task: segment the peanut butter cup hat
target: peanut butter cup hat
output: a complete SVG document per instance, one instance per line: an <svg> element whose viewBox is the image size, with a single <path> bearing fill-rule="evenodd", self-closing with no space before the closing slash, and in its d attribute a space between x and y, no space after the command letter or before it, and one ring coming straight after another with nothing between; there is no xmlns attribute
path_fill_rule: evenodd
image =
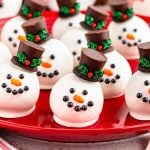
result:
<svg viewBox="0 0 150 150"><path fill-rule="evenodd" d="M43 0L24 0L20 13L21 16L27 19L35 18L41 16L43 12L44 11L46 10L48 6L47 7L47 3Z"/></svg>
<svg viewBox="0 0 150 150"><path fill-rule="evenodd" d="M132 8L130 3L129 0L110 0L108 3L110 6L112 10L113 15L112 18L113 16L113 21L118 22L122 22L126 21L130 19L134 16L134 13L133 8Z"/></svg>
<svg viewBox="0 0 150 150"><path fill-rule="evenodd" d="M108 17L107 13L101 11L97 8L94 6L89 6L87 10L86 17L85 15L85 20L81 22L81 26L86 29L91 30L99 30L103 29L106 23L105 23L106 21L107 15Z"/></svg>
<svg viewBox="0 0 150 150"><path fill-rule="evenodd" d="M76 0L57 0L57 1L59 8L59 16L63 18L68 17L74 16L75 15L79 13L80 9L80 4L76 2L78 1Z"/></svg>
<svg viewBox="0 0 150 150"><path fill-rule="evenodd" d="M138 70L143 71L141 72L146 72L150 73L150 42L146 42L148 43L143 43L138 46L140 57L140 62Z"/></svg>
<svg viewBox="0 0 150 150"><path fill-rule="evenodd" d="M40 65L42 61L41 62L41 57L44 51L44 48L32 42L26 41L21 41L18 49L17 56L13 56L11 60L14 65L15 63L15 65L20 67L28 71L35 72L37 71L37 67L40 66Z"/></svg>
<svg viewBox="0 0 150 150"><path fill-rule="evenodd" d="M50 39L50 35L49 35L46 23L45 18L41 16L42 17L35 18L28 20L24 23L23 22L22 27L26 34L26 39L31 42L33 42L39 44L43 43L49 40Z"/></svg>
<svg viewBox="0 0 150 150"><path fill-rule="evenodd" d="M104 74L102 69L103 69L104 66L107 60L107 59L104 55L104 54L97 51L93 51L93 50L87 48L83 48L81 53L81 57L79 65L76 68L75 66L73 73L74 71L75 75L82 79L92 82L98 82L103 75Z"/></svg>
<svg viewBox="0 0 150 150"><path fill-rule="evenodd" d="M110 38L109 37L109 31L107 30L100 30L96 31L91 31L85 34L87 41L88 48L101 52L105 53L110 52L114 50L112 46L111 45L112 43Z"/></svg>

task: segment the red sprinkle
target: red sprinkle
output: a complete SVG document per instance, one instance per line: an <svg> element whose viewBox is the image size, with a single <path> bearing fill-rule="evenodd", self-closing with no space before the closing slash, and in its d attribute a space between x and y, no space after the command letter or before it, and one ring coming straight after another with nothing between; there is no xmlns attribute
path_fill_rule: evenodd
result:
<svg viewBox="0 0 150 150"><path fill-rule="evenodd" d="M74 14L75 13L75 9L73 8L71 8L70 11L71 14Z"/></svg>
<svg viewBox="0 0 150 150"><path fill-rule="evenodd" d="M32 13L30 13L26 16L30 19L33 17Z"/></svg>
<svg viewBox="0 0 150 150"><path fill-rule="evenodd" d="M96 28L97 24L96 23L92 23L92 28Z"/></svg>
<svg viewBox="0 0 150 150"><path fill-rule="evenodd" d="M26 66L30 66L30 61L28 60L26 60L25 63Z"/></svg>
<svg viewBox="0 0 150 150"><path fill-rule="evenodd" d="M91 72L88 73L88 78L90 79L93 75L93 73Z"/></svg>
<svg viewBox="0 0 150 150"><path fill-rule="evenodd" d="M35 38L35 42L39 42L41 39L39 35L36 35Z"/></svg>
<svg viewBox="0 0 150 150"><path fill-rule="evenodd" d="M129 17L125 14L124 13L122 17L123 19L124 20L125 20Z"/></svg>
<svg viewBox="0 0 150 150"><path fill-rule="evenodd" d="M100 44L98 47L99 52L100 51L104 49L103 48Z"/></svg>

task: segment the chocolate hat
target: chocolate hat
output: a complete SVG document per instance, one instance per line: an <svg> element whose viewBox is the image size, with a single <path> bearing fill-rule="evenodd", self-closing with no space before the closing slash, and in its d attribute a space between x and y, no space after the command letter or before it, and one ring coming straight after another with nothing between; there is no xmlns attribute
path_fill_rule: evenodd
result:
<svg viewBox="0 0 150 150"><path fill-rule="evenodd" d="M31 42L37 43L37 44L45 42L50 39L50 37L48 33L46 22L44 17L41 16L41 17L31 19L22 24L22 27L26 34L26 39Z"/></svg>
<svg viewBox="0 0 150 150"><path fill-rule="evenodd" d="M21 9L20 14L21 16L27 19L35 18L41 16L43 11L45 11L47 8L48 7L46 2L43 0L24 0L24 2Z"/></svg>
<svg viewBox="0 0 150 150"><path fill-rule="evenodd" d="M78 12L79 14L80 8L80 4L76 2L78 1L76 0L57 0L57 1L59 8L59 16L62 17L68 17L76 15Z"/></svg>
<svg viewBox="0 0 150 150"><path fill-rule="evenodd" d="M101 51L105 53L108 52L113 51L113 47L111 45L111 41L109 37L109 31L107 30L98 30L96 31L91 31L85 34L87 41L88 48L90 48L94 50Z"/></svg>
<svg viewBox="0 0 150 150"><path fill-rule="evenodd" d="M134 12L133 9L130 4L129 0L110 0L109 3L110 6L112 10L113 14L113 20L116 22L123 22L128 20L134 16Z"/></svg>
<svg viewBox="0 0 150 150"><path fill-rule="evenodd" d="M97 1L93 4L96 5L102 5L107 4L108 0L95 0Z"/></svg>
<svg viewBox="0 0 150 150"><path fill-rule="evenodd" d="M81 53L81 57L79 65L76 67L75 67L73 72L79 77L85 80L93 82L98 82L99 80L103 75L103 70L102 72L103 67L105 64L107 60L107 59L104 55L104 54L87 48L83 48Z"/></svg>
<svg viewBox="0 0 150 150"><path fill-rule="evenodd" d="M108 15L107 14L107 13L102 12L94 6L89 6L87 10L86 17L85 15L85 19L82 23L81 21L81 26L89 30L100 30L104 28L106 19Z"/></svg>
<svg viewBox="0 0 150 150"><path fill-rule="evenodd" d="M21 41L18 49L17 56L13 56L11 60L13 64L14 64L24 69L32 72L36 72L37 71L37 67L40 66L41 62L41 57L44 51L44 48L32 42L26 41Z"/></svg>
<svg viewBox="0 0 150 150"><path fill-rule="evenodd" d="M140 57L140 62L138 70L142 71L143 72L149 72L150 74L150 42L146 42L148 43L143 43L138 46Z"/></svg>

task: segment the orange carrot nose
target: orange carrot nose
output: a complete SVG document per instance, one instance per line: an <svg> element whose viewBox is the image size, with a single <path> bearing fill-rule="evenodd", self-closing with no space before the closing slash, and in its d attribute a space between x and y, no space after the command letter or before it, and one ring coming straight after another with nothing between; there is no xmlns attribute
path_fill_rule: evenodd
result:
<svg viewBox="0 0 150 150"><path fill-rule="evenodd" d="M26 37L22 35L19 35L18 38L20 41L26 41Z"/></svg>
<svg viewBox="0 0 150 150"><path fill-rule="evenodd" d="M150 94L150 87L148 90L148 94Z"/></svg>
<svg viewBox="0 0 150 150"><path fill-rule="evenodd" d="M75 95L74 98L75 101L79 103L84 103L84 99L80 96L79 95Z"/></svg>
<svg viewBox="0 0 150 150"><path fill-rule="evenodd" d="M135 40L135 36L131 34L127 34L127 38L130 40Z"/></svg>
<svg viewBox="0 0 150 150"><path fill-rule="evenodd" d="M52 66L53 65L47 62L42 62L42 67L45 68L51 68Z"/></svg>
<svg viewBox="0 0 150 150"><path fill-rule="evenodd" d="M22 84L20 80L14 78L11 80L11 84L15 85L16 86L21 86Z"/></svg>
<svg viewBox="0 0 150 150"><path fill-rule="evenodd" d="M104 74L108 76L112 76L113 74L112 70L105 68L104 70Z"/></svg>

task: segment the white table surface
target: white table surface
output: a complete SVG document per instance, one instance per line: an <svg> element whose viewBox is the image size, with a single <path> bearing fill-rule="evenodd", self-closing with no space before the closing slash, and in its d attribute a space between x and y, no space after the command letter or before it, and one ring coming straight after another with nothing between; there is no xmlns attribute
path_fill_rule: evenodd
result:
<svg viewBox="0 0 150 150"><path fill-rule="evenodd" d="M19 136L13 133L12 133L1 131L0 134L0 136L19 150L146 150L146 148L150 139L150 132L149 134L141 135L140 136L128 139L115 141L106 142L92 143L62 143L46 141L42 141L28 138Z"/></svg>

